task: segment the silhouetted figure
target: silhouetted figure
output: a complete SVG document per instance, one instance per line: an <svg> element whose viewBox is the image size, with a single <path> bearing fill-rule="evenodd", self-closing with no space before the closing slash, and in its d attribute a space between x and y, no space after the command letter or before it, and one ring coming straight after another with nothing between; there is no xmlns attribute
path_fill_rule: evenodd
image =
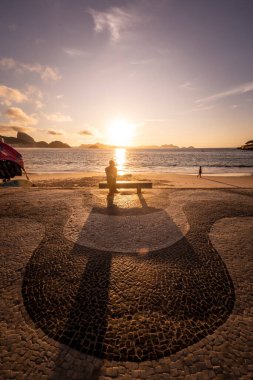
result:
<svg viewBox="0 0 253 380"><path fill-rule="evenodd" d="M201 178L202 174L202 166L199 166L199 171L197 177Z"/></svg>
<svg viewBox="0 0 253 380"><path fill-rule="evenodd" d="M106 175L107 179L107 182L109 190L109 195L113 195L114 193L118 193L117 189L116 188L117 173L117 169L113 160L110 160L109 162L109 166L105 168Z"/></svg>

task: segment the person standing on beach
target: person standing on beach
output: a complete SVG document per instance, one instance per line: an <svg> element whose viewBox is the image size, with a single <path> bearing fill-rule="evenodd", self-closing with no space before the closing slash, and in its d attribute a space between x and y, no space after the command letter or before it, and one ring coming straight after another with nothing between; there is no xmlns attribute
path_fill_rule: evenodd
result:
<svg viewBox="0 0 253 380"><path fill-rule="evenodd" d="M201 178L202 174L202 166L199 166L199 171L197 177Z"/></svg>
<svg viewBox="0 0 253 380"><path fill-rule="evenodd" d="M117 169L113 160L110 160L109 163L109 167L108 165L105 169L109 191L109 195L111 195L118 192L116 188L117 173Z"/></svg>

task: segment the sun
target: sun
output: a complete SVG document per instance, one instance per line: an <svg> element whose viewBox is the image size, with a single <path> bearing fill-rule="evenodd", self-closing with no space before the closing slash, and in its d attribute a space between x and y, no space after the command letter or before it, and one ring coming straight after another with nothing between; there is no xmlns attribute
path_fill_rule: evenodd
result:
<svg viewBox="0 0 253 380"><path fill-rule="evenodd" d="M131 143L134 137L135 131L135 125L131 124L124 120L116 120L109 125L107 131L108 139L107 139L109 144L111 145L122 146L129 146Z"/></svg>

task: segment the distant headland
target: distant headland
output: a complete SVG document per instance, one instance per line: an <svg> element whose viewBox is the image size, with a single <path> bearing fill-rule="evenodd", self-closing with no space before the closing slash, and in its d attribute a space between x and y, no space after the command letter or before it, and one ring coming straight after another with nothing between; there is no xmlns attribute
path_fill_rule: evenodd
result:
<svg viewBox="0 0 253 380"><path fill-rule="evenodd" d="M53 141L49 143L44 141L40 141L36 142L33 137L32 137L26 133L22 132L17 132L17 137L11 137L0 135L4 142L14 147L31 148L72 148L69 144L58 141ZM158 145L146 145L127 147L129 149L196 149L192 146L186 147L181 147L171 144L164 144L160 146ZM109 145L97 142L92 144L81 144L80 146L76 146L75 148L90 149L107 149L124 148L120 146Z"/></svg>
<svg viewBox="0 0 253 380"><path fill-rule="evenodd" d="M127 147L127 149L196 149L192 146L186 147L181 147L171 144L165 144L160 146L156 145L147 145L135 146ZM123 147L112 145L108 145L97 142L98 143L92 144L84 144L80 145L80 148L87 149L110 149L121 148Z"/></svg>
<svg viewBox="0 0 253 380"><path fill-rule="evenodd" d="M42 148L71 148L69 145L60 141L53 141L49 143L42 141L37 142L29 135L23 132L17 132L17 137L13 137L1 136L0 134L0 138L3 138L5 143L6 143L14 147L22 147L31 148L35 147Z"/></svg>

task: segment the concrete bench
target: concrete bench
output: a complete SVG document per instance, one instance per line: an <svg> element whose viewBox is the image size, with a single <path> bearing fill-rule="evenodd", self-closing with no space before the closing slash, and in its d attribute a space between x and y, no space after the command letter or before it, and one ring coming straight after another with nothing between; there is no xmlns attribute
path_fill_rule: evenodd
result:
<svg viewBox="0 0 253 380"><path fill-rule="evenodd" d="M137 189L137 193L140 194L142 188L152 188L152 182L144 181L117 181L116 184L116 188L119 189L126 188L124 189L135 188ZM99 188L102 189L108 188L108 185L106 181L104 181L99 183Z"/></svg>

